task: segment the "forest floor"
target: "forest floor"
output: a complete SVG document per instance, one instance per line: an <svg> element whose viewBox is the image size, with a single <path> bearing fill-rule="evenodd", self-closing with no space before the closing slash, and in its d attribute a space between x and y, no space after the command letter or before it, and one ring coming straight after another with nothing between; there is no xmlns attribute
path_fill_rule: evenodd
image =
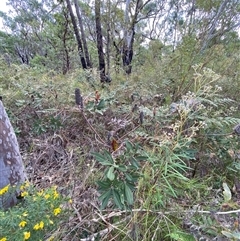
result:
<svg viewBox="0 0 240 241"><path fill-rule="evenodd" d="M239 170L234 170L227 160L235 164L240 161L235 155L239 147L239 136L232 134L215 137L204 135L209 131L219 131L219 127L212 127L212 123L218 123L218 110L211 109L209 100L206 108L199 104L190 107L185 104L193 97L179 98L173 106L168 97L145 81L141 85L133 78L127 83L119 82L104 86L86 81L80 82L76 76L61 80L56 77L43 77L43 83L32 83L31 76L28 75L28 81L13 85L16 90L14 98L7 94L6 99L8 113L15 128L29 181L37 188L42 189L57 186L61 194L72 199L70 214L54 232L58 240L167 240L222 240L238 240L240 229L240 205L239 201L240 181L236 174ZM138 146L138 153L144 153L147 159L138 162L133 170L139 174L133 194L134 202L127 208L118 208L118 202L127 203L125 194L109 198L105 208L101 209L102 199L98 198L105 193L99 192L99 181L111 180L113 174L121 179L125 169L123 168L110 173L108 167L100 162L94 153L101 153L105 150L114 160L114 168L118 168L117 161L127 167L132 165L127 155L127 142L133 147ZM226 119L231 129L240 120L237 118ZM182 110L182 99L185 107L190 110L184 118ZM209 124L208 130L201 125L204 118ZM81 101L76 96L76 88L80 88ZM120 190L113 185L111 189ZM210 93L207 97L212 100ZM219 155L218 150L223 151Z"/></svg>

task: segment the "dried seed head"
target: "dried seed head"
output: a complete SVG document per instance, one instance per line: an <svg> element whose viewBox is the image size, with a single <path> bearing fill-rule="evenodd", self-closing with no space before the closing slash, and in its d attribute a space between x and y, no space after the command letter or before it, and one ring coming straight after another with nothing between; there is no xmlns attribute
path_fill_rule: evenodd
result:
<svg viewBox="0 0 240 241"><path fill-rule="evenodd" d="M107 137L107 143L110 147L111 146L112 138L113 140L114 131L109 131Z"/></svg>
<svg viewBox="0 0 240 241"><path fill-rule="evenodd" d="M83 110L83 104L82 97L80 91L79 87L78 89L77 87L75 90L75 99L76 105L80 106Z"/></svg>
<svg viewBox="0 0 240 241"><path fill-rule="evenodd" d="M80 105L81 101L81 98L80 89L76 88L75 91L75 101L77 105Z"/></svg>
<svg viewBox="0 0 240 241"><path fill-rule="evenodd" d="M132 112L136 112L138 110L138 106L139 105L135 104L132 109Z"/></svg>
<svg viewBox="0 0 240 241"><path fill-rule="evenodd" d="M238 135L240 135L240 123L236 125L233 129L234 133Z"/></svg>
<svg viewBox="0 0 240 241"><path fill-rule="evenodd" d="M143 111L141 111L139 117L140 123L142 126L143 123L144 115Z"/></svg>
<svg viewBox="0 0 240 241"><path fill-rule="evenodd" d="M95 93L95 99L96 103L99 103L100 98L100 94L98 90L96 90Z"/></svg>
<svg viewBox="0 0 240 241"><path fill-rule="evenodd" d="M81 96L80 89L76 88L75 91L75 97L76 105L80 105L81 103Z"/></svg>
<svg viewBox="0 0 240 241"><path fill-rule="evenodd" d="M153 117L157 116L156 115L156 107L154 107L153 110Z"/></svg>
<svg viewBox="0 0 240 241"><path fill-rule="evenodd" d="M134 94L130 94L132 95L130 96L132 101L132 103L135 99L135 98Z"/></svg>

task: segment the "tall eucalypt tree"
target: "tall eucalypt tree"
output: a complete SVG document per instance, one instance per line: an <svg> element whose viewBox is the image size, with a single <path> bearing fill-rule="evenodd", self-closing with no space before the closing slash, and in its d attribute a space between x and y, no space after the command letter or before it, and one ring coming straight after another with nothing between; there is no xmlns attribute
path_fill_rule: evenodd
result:
<svg viewBox="0 0 240 241"><path fill-rule="evenodd" d="M123 38L122 51L121 49L122 55L122 61L124 69L127 74L131 74L132 70L132 61L134 52L133 48L135 39L136 30L136 26L138 22L144 19L148 19L148 13L142 14L141 18L138 18L140 13L151 1L152 0L146 0L145 2L141 0L131 1L132 0L127 0L125 1L124 20L124 28L123 32L124 34ZM133 14L131 8L131 2L134 7L133 10Z"/></svg>
<svg viewBox="0 0 240 241"><path fill-rule="evenodd" d="M97 40L98 58L99 62L100 80L101 82L105 82L107 80L105 68L105 61L103 49L103 41L101 25L101 19L100 4L100 0L95 0L95 16L96 30Z"/></svg>
<svg viewBox="0 0 240 241"><path fill-rule="evenodd" d="M75 16L72 9L71 2L70 0L66 0L68 11L69 11L73 26L74 31L78 46L78 50L80 59L82 66L83 69L86 69L87 67L86 59L85 58L83 48L82 42L79 32L77 24L75 17Z"/></svg>
<svg viewBox="0 0 240 241"><path fill-rule="evenodd" d="M4 108L2 101L0 99L0 190L4 190L5 187L7 192L0 192L0 209L6 209L15 205L18 201L17 197L20 195L19 190L19 186L27 179L19 149L19 147L16 136L7 114Z"/></svg>

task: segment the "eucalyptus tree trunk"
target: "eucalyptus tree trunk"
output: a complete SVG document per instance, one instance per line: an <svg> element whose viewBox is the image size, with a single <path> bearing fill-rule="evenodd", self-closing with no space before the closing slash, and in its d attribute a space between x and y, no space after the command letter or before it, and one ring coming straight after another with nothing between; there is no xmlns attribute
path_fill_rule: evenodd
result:
<svg viewBox="0 0 240 241"><path fill-rule="evenodd" d="M215 33L218 26L218 22L221 15L222 14L224 13L226 6L229 1L230 0L226 0L222 1L220 6L219 7L217 12L213 19L213 21L210 28L208 33L203 43L201 48L201 52L203 53L209 45L210 41L219 34L217 32L217 34Z"/></svg>
<svg viewBox="0 0 240 241"><path fill-rule="evenodd" d="M99 61L100 79L101 82L105 82L107 79L105 71L105 62L103 48L102 31L101 27L100 6L100 0L95 0L95 17L96 27L97 41L98 57Z"/></svg>
<svg viewBox="0 0 240 241"><path fill-rule="evenodd" d="M137 22L137 18L141 8L142 8L142 0L137 0L136 3L134 14L131 20L129 17L130 9L130 4L131 0L126 0L126 5L125 9L124 22L125 23L124 36L122 50L122 56L123 66L127 74L131 74L132 70L132 64L133 52L134 54L133 48L135 33L135 26Z"/></svg>
<svg viewBox="0 0 240 241"><path fill-rule="evenodd" d="M110 0L108 0L107 3L108 20L107 23L107 36L106 53L106 62L107 62L106 66L107 66L106 74L110 79L110 61L111 47L110 49L111 41L111 31L110 22L111 14L110 16L111 11L110 4Z"/></svg>
<svg viewBox="0 0 240 241"><path fill-rule="evenodd" d="M68 10L70 14L71 20L73 25L74 31L78 46L78 50L80 58L80 59L83 69L86 69L87 67L83 51L82 43L78 29L77 22L76 24L75 16L74 16L70 0L66 0Z"/></svg>
<svg viewBox="0 0 240 241"><path fill-rule="evenodd" d="M63 33L61 38L63 45L63 56L62 73L65 75L70 69L70 57L68 48L67 43L68 34L70 21L68 17L68 13L65 12L67 11L63 11L62 13L65 19L65 25L64 23Z"/></svg>
<svg viewBox="0 0 240 241"><path fill-rule="evenodd" d="M86 60L86 63L88 68L92 68L92 64L91 62L89 53L87 44L86 37L84 31L83 23L81 15L79 6L78 1L79 0L74 0L74 3L77 15L80 28L81 34L83 45L84 52Z"/></svg>
<svg viewBox="0 0 240 241"><path fill-rule="evenodd" d="M22 183L27 179L24 169L24 167L20 153L18 144L17 139L12 126L3 105L2 101L0 101L0 190L9 185L9 191L0 196L0 209L6 209L15 205L18 201L17 196L19 196L19 191L18 186Z"/></svg>

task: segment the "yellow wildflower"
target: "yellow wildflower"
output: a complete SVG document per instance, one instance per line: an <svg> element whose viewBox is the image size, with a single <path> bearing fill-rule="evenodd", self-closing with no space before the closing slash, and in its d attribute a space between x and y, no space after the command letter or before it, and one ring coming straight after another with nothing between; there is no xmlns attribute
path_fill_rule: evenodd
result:
<svg viewBox="0 0 240 241"><path fill-rule="evenodd" d="M72 199L69 199L68 203L69 201L69 204L72 204L73 203Z"/></svg>
<svg viewBox="0 0 240 241"><path fill-rule="evenodd" d="M46 194L44 197L45 199L49 199L50 198L50 194Z"/></svg>
<svg viewBox="0 0 240 241"><path fill-rule="evenodd" d="M49 219L49 223L51 224L55 224L54 223L53 221Z"/></svg>
<svg viewBox="0 0 240 241"><path fill-rule="evenodd" d="M21 193L21 197L24 197L28 195L28 192L25 191Z"/></svg>
<svg viewBox="0 0 240 241"><path fill-rule="evenodd" d="M26 226L27 222L26 221L22 221L19 223L19 227L23 227L22 228Z"/></svg>
<svg viewBox="0 0 240 241"><path fill-rule="evenodd" d="M7 241L7 238L3 237L5 238L1 238L0 241Z"/></svg>
<svg viewBox="0 0 240 241"><path fill-rule="evenodd" d="M39 223L35 224L33 228L34 230L38 230L39 228L39 224L37 224Z"/></svg>
<svg viewBox="0 0 240 241"><path fill-rule="evenodd" d="M20 186L20 190L24 190L24 189L29 187L30 185L31 184L27 181L21 184L23 185Z"/></svg>
<svg viewBox="0 0 240 241"><path fill-rule="evenodd" d="M39 226L42 230L44 226L44 222L42 220L39 224Z"/></svg>
<svg viewBox="0 0 240 241"><path fill-rule="evenodd" d="M38 196L42 196L43 194L43 190L40 190L37 194Z"/></svg>
<svg viewBox="0 0 240 241"><path fill-rule="evenodd" d="M55 210L53 211L55 216L56 216L61 212L61 208L55 208L57 209L53 209Z"/></svg>
<svg viewBox="0 0 240 241"><path fill-rule="evenodd" d="M35 230L43 229L44 225L44 223L42 220L41 222L36 224L33 228Z"/></svg>
<svg viewBox="0 0 240 241"><path fill-rule="evenodd" d="M54 236L52 236L46 241L53 241L54 240Z"/></svg>
<svg viewBox="0 0 240 241"><path fill-rule="evenodd" d="M29 239L31 235L30 232L25 232L23 233L24 235L24 240L28 240Z"/></svg>
<svg viewBox="0 0 240 241"><path fill-rule="evenodd" d="M54 194L54 199L57 199L59 196L59 194L55 189Z"/></svg>
<svg viewBox="0 0 240 241"><path fill-rule="evenodd" d="M0 190L0 195L6 194L5 193L8 191L9 187L9 183L8 185L1 189Z"/></svg>
<svg viewBox="0 0 240 241"><path fill-rule="evenodd" d="M28 216L28 214L29 213L25 212L21 215L24 217Z"/></svg>

